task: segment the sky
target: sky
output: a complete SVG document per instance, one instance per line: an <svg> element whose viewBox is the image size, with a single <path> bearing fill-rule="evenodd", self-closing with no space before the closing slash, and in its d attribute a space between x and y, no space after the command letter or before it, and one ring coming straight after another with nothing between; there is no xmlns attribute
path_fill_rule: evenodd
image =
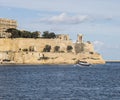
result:
<svg viewBox="0 0 120 100"><path fill-rule="evenodd" d="M18 24L18 29L32 31L38 31L42 32L47 31L54 32L57 34L69 34L72 41L76 41L77 37L77 34L83 34L83 41L91 41L94 45L95 51L100 53L105 60L120 60L120 9L120 0L21 0L23 1L17 0L0 0L0 18L5 18L17 20Z"/></svg>

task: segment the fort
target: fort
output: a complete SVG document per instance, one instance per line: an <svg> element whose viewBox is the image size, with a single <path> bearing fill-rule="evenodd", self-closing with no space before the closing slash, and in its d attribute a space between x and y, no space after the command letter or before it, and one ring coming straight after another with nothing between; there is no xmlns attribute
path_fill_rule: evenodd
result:
<svg viewBox="0 0 120 100"><path fill-rule="evenodd" d="M79 60L83 60L88 62L92 64L104 64L105 62L101 55L95 51L92 43L88 41L89 42L83 42L83 38L82 34L78 34L76 43L73 43L70 39L69 35L67 34L59 34L55 36L57 37L53 39L39 38L8 38L10 37L10 33L9 35L6 35L5 30L2 30L2 28L0 28L0 34L2 34L0 40L0 63L3 64L42 64L74 64ZM9 27L5 25L5 27L10 28L16 28L17 23L18 22L14 21L12 27ZM4 29L4 25L2 25L3 29Z"/></svg>

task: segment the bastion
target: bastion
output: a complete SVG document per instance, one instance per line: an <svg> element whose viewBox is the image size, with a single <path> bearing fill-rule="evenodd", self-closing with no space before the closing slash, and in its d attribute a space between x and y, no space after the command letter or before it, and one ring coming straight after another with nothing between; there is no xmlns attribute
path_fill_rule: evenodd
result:
<svg viewBox="0 0 120 100"><path fill-rule="evenodd" d="M104 64L105 62L101 55L95 51L92 43L88 41L89 42L83 42L82 39L83 38L81 34L78 34L77 40L76 43L74 43L69 39L69 35L61 34L63 35L59 35L55 38L53 39L35 38L37 39L31 38L0 38L0 63L3 64L74 64L79 60L86 61L92 64Z"/></svg>

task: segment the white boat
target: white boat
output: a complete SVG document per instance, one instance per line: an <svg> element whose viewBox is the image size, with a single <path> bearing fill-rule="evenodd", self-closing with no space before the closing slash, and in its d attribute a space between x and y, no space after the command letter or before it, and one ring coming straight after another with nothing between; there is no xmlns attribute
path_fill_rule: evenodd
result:
<svg viewBox="0 0 120 100"><path fill-rule="evenodd" d="M80 61L79 60L78 65L85 66L90 66L91 64L85 61Z"/></svg>

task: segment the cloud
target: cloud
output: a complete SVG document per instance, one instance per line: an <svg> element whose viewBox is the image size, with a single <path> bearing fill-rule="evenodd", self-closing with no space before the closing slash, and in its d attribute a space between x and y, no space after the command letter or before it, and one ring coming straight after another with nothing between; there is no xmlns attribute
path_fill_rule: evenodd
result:
<svg viewBox="0 0 120 100"><path fill-rule="evenodd" d="M94 41L93 44L95 48L96 51L101 51L101 48L102 50L105 45L103 42L100 41Z"/></svg>
<svg viewBox="0 0 120 100"><path fill-rule="evenodd" d="M96 50L101 51L99 50L108 49L108 50L115 49L120 49L120 44L113 44L115 45L111 44L107 44L103 42L99 41L94 41L93 44Z"/></svg>
<svg viewBox="0 0 120 100"><path fill-rule="evenodd" d="M22 2L19 0L0 0L0 6L8 7L13 8L18 8L34 10L40 11L53 12L60 12L77 13L87 14L98 15L105 15L112 16L110 15L116 16L120 16L119 10L120 6L119 5L120 1L116 2L113 1L115 0L109 0L109 3L108 0L92 0L92 3L91 0L34 0L36 1L32 0L23 0Z"/></svg>
<svg viewBox="0 0 120 100"><path fill-rule="evenodd" d="M88 20L89 19L87 15L81 15L71 16L66 13L61 13L60 15L49 17L51 18L44 18L39 21L46 23L60 24L62 23L63 24L79 24Z"/></svg>
<svg viewBox="0 0 120 100"><path fill-rule="evenodd" d="M95 41L92 43L96 46L103 46L105 44L103 42L99 41Z"/></svg>
<svg viewBox="0 0 120 100"><path fill-rule="evenodd" d="M108 16L104 19L108 20L112 20L114 18L112 16Z"/></svg>

